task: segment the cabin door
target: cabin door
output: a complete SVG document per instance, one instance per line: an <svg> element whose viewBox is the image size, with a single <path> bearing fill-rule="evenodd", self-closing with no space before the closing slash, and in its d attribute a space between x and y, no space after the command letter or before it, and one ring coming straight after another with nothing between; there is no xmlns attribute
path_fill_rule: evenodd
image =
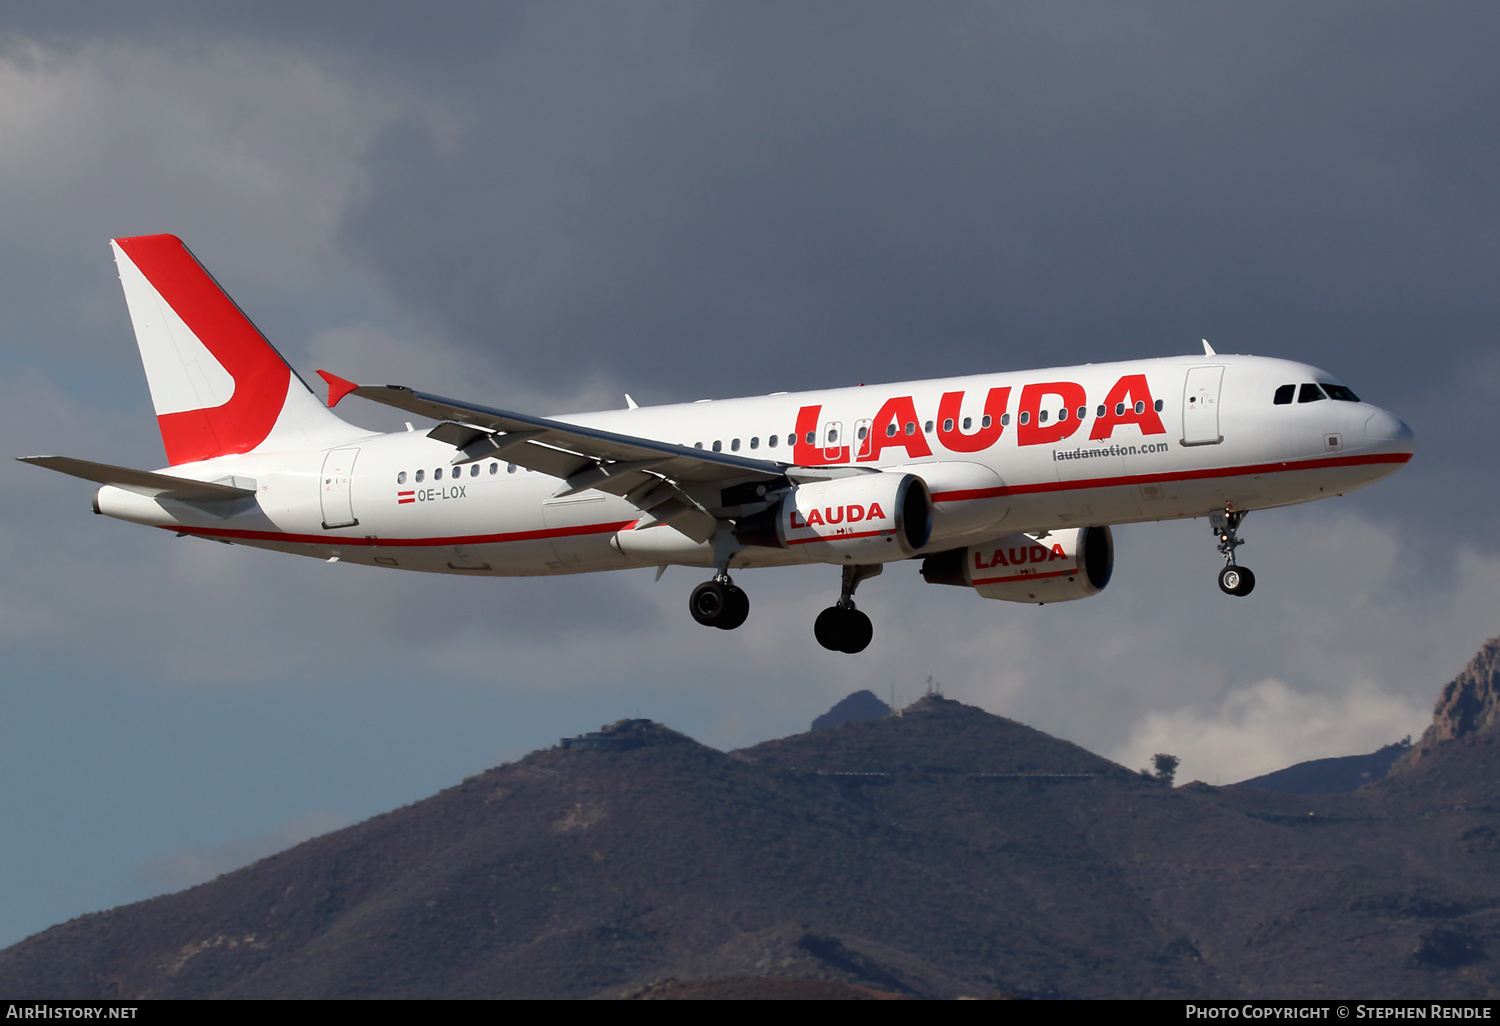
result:
<svg viewBox="0 0 1500 1026"><path fill-rule="evenodd" d="M1189 446L1217 444L1223 441L1219 425L1219 404L1224 366L1200 366L1190 368L1187 374L1182 407L1182 445Z"/></svg>

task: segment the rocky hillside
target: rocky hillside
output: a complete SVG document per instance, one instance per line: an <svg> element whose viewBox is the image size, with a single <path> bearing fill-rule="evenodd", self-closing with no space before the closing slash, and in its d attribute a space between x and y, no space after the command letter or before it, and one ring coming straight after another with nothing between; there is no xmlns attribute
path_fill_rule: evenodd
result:
<svg viewBox="0 0 1500 1026"><path fill-rule="evenodd" d="M190 890L66 922L0 952L0 993L38 997L659 997L769 993L839 996L1288 997L1494 997L1500 983L1500 751L1494 731L1442 742L1407 772L1346 795L1304 796L1193 784L1174 789L1015 722L931 696L895 716L853 722L724 754L646 720L620 724L630 744L549 749L478 775L425 800L315 840Z"/></svg>
<svg viewBox="0 0 1500 1026"><path fill-rule="evenodd" d="M1446 742L1469 736L1500 731L1500 638L1493 638L1486 642L1462 673L1444 687L1435 708L1433 722L1397 770L1419 764Z"/></svg>

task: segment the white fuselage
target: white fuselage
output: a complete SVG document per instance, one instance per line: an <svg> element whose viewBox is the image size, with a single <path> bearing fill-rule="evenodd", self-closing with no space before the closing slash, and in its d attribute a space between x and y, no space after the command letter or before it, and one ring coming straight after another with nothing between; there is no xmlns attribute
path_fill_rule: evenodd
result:
<svg viewBox="0 0 1500 1026"><path fill-rule="evenodd" d="M934 500L933 534L924 552L940 551L1016 532L1201 516L1223 509L1249 510L1304 502L1352 490L1386 477L1411 457L1413 435L1397 418L1369 404L1347 398L1275 404L1278 387L1337 380L1301 363L1258 357L1207 356L1147 360L567 415L555 419L633 436L805 466L854 466L914 474L924 479ZM172 475L254 488L256 497L216 507L147 497L107 485L94 500L100 513L192 535L342 561L422 571L498 575L543 575L671 564L713 566L713 550L664 525L635 531L642 512L621 497L592 490L554 499L559 480L493 459L453 467L454 447L417 431L370 435L351 427L349 437L331 448L254 452L171 467ZM752 547L735 552L733 567L819 561L795 550Z"/></svg>

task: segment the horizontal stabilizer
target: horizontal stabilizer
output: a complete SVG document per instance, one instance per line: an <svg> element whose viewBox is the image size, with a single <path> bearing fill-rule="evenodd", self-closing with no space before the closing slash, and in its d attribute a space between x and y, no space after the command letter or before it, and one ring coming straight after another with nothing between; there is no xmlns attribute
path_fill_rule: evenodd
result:
<svg viewBox="0 0 1500 1026"><path fill-rule="evenodd" d="M35 456L18 458L22 462L40 466L89 481L117 487L146 496L192 502L220 502L250 497L256 494L254 490L224 484L196 481L164 474L131 469L60 456Z"/></svg>

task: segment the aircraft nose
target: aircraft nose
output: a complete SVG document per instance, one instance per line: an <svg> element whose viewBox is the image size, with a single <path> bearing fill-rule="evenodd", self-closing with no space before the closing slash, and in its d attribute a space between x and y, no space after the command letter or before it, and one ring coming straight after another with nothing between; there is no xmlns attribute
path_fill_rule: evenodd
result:
<svg viewBox="0 0 1500 1026"><path fill-rule="evenodd" d="M1378 410L1366 420L1366 446L1386 452L1403 452L1409 454L1414 453L1415 445L1414 433L1402 420L1383 410Z"/></svg>

